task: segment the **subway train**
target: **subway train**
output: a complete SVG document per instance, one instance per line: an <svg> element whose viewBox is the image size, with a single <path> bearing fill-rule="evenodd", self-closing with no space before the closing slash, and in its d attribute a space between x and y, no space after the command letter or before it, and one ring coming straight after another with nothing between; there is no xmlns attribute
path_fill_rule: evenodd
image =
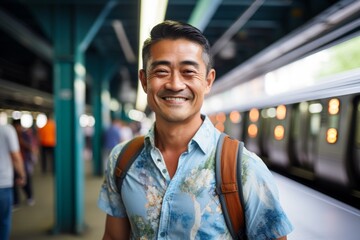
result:
<svg viewBox="0 0 360 240"><path fill-rule="evenodd" d="M212 121L218 128L231 136L244 142L246 148L260 156L267 165L271 169L309 184L314 187L336 195L350 199L356 204L360 197L360 97L360 93L311 100L262 108L253 108L247 111L240 112L235 110L227 113L222 112L211 116Z"/></svg>
<svg viewBox="0 0 360 240"><path fill-rule="evenodd" d="M243 88L234 86L229 92L210 99L209 106L221 106L216 110L207 112L215 126L231 136L244 142L246 148L260 156L270 169L294 179L342 200L347 201L355 207L360 208L360 63L358 59L356 65L351 66L351 70L345 69L336 73L330 73L321 81L298 90L289 91L285 93L275 95L268 97L263 91L260 95L250 90L259 88L259 76L257 80L256 87ZM288 83L300 75L303 86L305 80L304 65L300 64L300 73L286 75ZM344 54L348 56L354 52L360 52L352 45ZM335 59L339 61L339 44L333 44L337 53ZM324 65L317 62L312 64L324 69ZM350 41L360 42L358 36ZM340 44L348 44L349 42L343 40ZM273 72L273 76L280 76L281 74ZM308 57L314 57L318 52ZM294 64L290 67L294 70ZM255 95L259 95L258 99ZM223 102L222 106L219 102Z"/></svg>

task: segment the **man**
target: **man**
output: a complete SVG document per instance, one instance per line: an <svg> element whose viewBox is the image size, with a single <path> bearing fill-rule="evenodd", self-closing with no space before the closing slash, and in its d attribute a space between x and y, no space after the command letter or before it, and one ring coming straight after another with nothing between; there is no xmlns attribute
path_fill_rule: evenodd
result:
<svg viewBox="0 0 360 240"><path fill-rule="evenodd" d="M231 239L221 209L219 198L215 191L215 151L220 132L212 125L209 118L199 113L205 96L210 90L215 78L215 71L212 67L209 43L199 30L189 25L171 21L166 21L153 28L150 38L145 41L142 54L144 64L139 76L143 89L147 94L148 104L156 115L156 121L145 138L145 147L129 169L122 185L121 193L118 192L114 179L114 169L117 157L123 145L121 144L115 147L110 157L107 175L101 190L98 205L107 214L104 239ZM286 239L286 235L293 229L279 203L276 188L270 172L258 157L244 149L243 166L243 190L245 206L246 232L249 239Z"/></svg>
<svg viewBox="0 0 360 240"><path fill-rule="evenodd" d="M48 118L46 123L43 127L38 129L38 134L41 147L41 169L43 174L47 173L48 163L50 160L52 169L51 170L54 174L55 170L55 157L54 153L56 145L56 124L53 118L48 114Z"/></svg>
<svg viewBox="0 0 360 240"><path fill-rule="evenodd" d="M9 125L0 125L0 239L8 240L10 235L11 225L11 216L13 200L14 170L17 174L17 176L15 184L23 186L26 182L26 176L25 172L22 158L20 150L19 143L16 132L13 126Z"/></svg>
<svg viewBox="0 0 360 240"><path fill-rule="evenodd" d="M35 200L33 198L32 174L32 170L34 167L34 163L32 158L33 150L32 140L30 135L22 127L20 119L13 121L13 125L16 131L18 137L21 155L24 163L25 173L27 177L26 180L26 184L22 188L27 198L27 204L32 207L35 203ZM17 207L20 203L20 197L19 192L17 186L14 186L13 191L14 194L13 205ZM15 172L15 181L17 176Z"/></svg>

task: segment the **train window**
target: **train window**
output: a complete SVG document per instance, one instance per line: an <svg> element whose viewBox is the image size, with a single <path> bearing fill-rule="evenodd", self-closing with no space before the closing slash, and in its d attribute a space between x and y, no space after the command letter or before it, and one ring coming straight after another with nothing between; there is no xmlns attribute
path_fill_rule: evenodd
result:
<svg viewBox="0 0 360 240"><path fill-rule="evenodd" d="M251 121L252 122L257 122L259 118L259 110L254 108L250 110L249 117Z"/></svg>
<svg viewBox="0 0 360 240"><path fill-rule="evenodd" d="M267 109L263 109L262 108L261 113L262 118L268 118L269 117L267 113Z"/></svg>
<svg viewBox="0 0 360 240"><path fill-rule="evenodd" d="M240 123L241 120L241 116L239 112L237 111L233 111L231 112L229 117L231 122L235 124L238 123Z"/></svg>
<svg viewBox="0 0 360 240"><path fill-rule="evenodd" d="M285 130L283 126L281 125L277 125L274 130L274 136L276 140L282 140L284 137Z"/></svg>
<svg viewBox="0 0 360 240"><path fill-rule="evenodd" d="M286 118L286 106L284 105L279 105L276 109L276 115L277 119L282 120Z"/></svg>
<svg viewBox="0 0 360 240"><path fill-rule="evenodd" d="M340 106L340 102L339 99L335 98L330 100L329 99L328 107L328 111L330 115L334 115L339 113Z"/></svg>
<svg viewBox="0 0 360 240"><path fill-rule="evenodd" d="M250 124L248 127L248 133L249 137L254 138L257 136L258 131L258 127L254 124Z"/></svg>
<svg viewBox="0 0 360 240"><path fill-rule="evenodd" d="M267 111L267 116L270 118L274 118L276 115L276 109L274 108L269 108Z"/></svg>
<svg viewBox="0 0 360 240"><path fill-rule="evenodd" d="M314 114L312 116L311 114L310 125L311 134L313 135L317 135L319 133L321 124L321 115L319 114Z"/></svg>
<svg viewBox="0 0 360 240"><path fill-rule="evenodd" d="M329 128L327 131L326 135L326 139L328 143L332 144L336 143L338 135L338 133L337 129L333 128Z"/></svg>
<svg viewBox="0 0 360 240"><path fill-rule="evenodd" d="M299 104L299 108L300 112L307 112L309 108L309 103L307 102L302 102Z"/></svg>
<svg viewBox="0 0 360 240"><path fill-rule="evenodd" d="M322 106L320 103L312 103L314 104L310 104L309 108L309 112L312 113L318 113L322 112L323 107Z"/></svg>

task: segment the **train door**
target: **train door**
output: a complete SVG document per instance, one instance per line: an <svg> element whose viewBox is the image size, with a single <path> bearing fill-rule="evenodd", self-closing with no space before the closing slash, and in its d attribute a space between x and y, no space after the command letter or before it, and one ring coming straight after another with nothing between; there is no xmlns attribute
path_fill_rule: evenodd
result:
<svg viewBox="0 0 360 240"><path fill-rule="evenodd" d="M226 115L226 119L224 124L225 128L225 132L230 136L234 138L242 141L243 139L243 115L245 114L238 112L240 111L233 111Z"/></svg>
<svg viewBox="0 0 360 240"><path fill-rule="evenodd" d="M319 101L310 101L308 102L302 102L295 105L294 106L292 122L292 138L294 153L292 160L294 165L293 168L293 173L302 177L309 179L314 179L314 162L317 156L318 143L318 139L320 130L321 120L321 114L323 107Z"/></svg>
<svg viewBox="0 0 360 240"><path fill-rule="evenodd" d="M260 126L261 128L260 119L260 112L258 109L254 108L249 111L245 113L244 136L244 143L246 148L260 156L261 156L260 141L260 130L261 132Z"/></svg>
<svg viewBox="0 0 360 240"><path fill-rule="evenodd" d="M268 146L269 161L271 165L274 165L283 168L287 168L291 166L291 160L289 155L292 151L291 141L290 136L291 138L291 133L290 129L292 110L291 106L280 105L275 108L268 109L268 111L275 111L275 117L271 117L270 128L272 135L269 137Z"/></svg>
<svg viewBox="0 0 360 240"><path fill-rule="evenodd" d="M350 181L348 169L350 162L347 157L350 142L349 141L351 133L351 123L353 111L353 106L352 95L343 96L327 99L322 99L321 101L324 107L324 111L322 112L322 116L318 149L318 156L314 166L315 174L319 179L329 181L338 185L349 187L351 181Z"/></svg>

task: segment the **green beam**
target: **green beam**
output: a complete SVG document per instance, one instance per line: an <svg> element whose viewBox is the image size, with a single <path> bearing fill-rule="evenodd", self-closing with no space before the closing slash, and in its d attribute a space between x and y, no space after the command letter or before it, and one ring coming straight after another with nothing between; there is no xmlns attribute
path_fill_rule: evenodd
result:
<svg viewBox="0 0 360 240"><path fill-rule="evenodd" d="M220 4L221 4L222 0L199 0L201 1L197 1L196 7L194 9L191 15L188 23L195 26L202 31L204 31L206 27L216 11Z"/></svg>
<svg viewBox="0 0 360 240"><path fill-rule="evenodd" d="M118 1L109 1L103 9L93 24L88 32L85 37L80 44L80 50L85 52L95 36L103 24L106 19L108 15L116 5L117 5Z"/></svg>

